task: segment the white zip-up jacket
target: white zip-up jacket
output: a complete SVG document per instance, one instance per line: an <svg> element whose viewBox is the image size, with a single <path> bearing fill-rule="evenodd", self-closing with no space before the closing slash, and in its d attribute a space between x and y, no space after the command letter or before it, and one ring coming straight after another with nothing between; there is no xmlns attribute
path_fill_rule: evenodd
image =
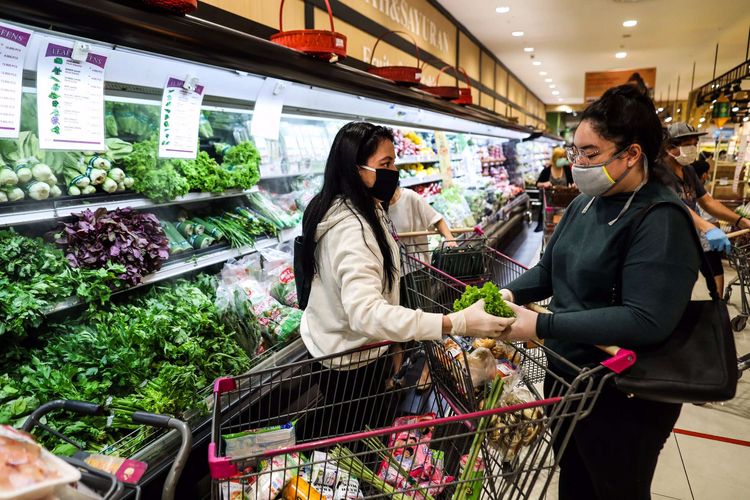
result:
<svg viewBox="0 0 750 500"><path fill-rule="evenodd" d="M301 321L301 336L309 352L315 357L331 355L385 340L399 342L414 340L438 340L442 338L442 315L404 308L399 305L399 287L397 278L391 290L387 291L383 258L374 235L366 221L357 213L355 208L339 198L333 204L317 228L315 257L317 271L312 281L309 301ZM375 358L376 353L369 352L355 361L343 356L325 365L346 370L360 367ZM398 269L399 251L397 243L389 236L389 244ZM377 213L386 233L390 234L385 212L378 206ZM388 349L383 347L381 354ZM357 365L349 364L356 361Z"/></svg>

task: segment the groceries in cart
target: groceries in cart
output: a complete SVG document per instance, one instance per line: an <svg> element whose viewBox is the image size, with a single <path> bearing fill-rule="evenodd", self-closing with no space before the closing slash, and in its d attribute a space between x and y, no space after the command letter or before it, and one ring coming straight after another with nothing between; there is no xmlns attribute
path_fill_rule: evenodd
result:
<svg viewBox="0 0 750 500"><path fill-rule="evenodd" d="M0 498L37 498L49 495L58 487L78 481L81 476L79 471L59 458L53 455L40 445L36 443L30 435L3 424L0 428Z"/></svg>
<svg viewBox="0 0 750 500"><path fill-rule="evenodd" d="M295 427L293 423L287 423L287 424L257 429L251 429L238 433L223 435L225 447L225 455L234 459L245 458L261 454L265 451L287 447L295 445Z"/></svg>
<svg viewBox="0 0 750 500"><path fill-rule="evenodd" d="M417 487L422 488L414 492L414 498L425 498L421 491L425 491L430 495L437 495L442 492L446 483L450 483L455 478L444 473L444 451L430 448L433 430L429 423L436 418L434 412L427 415L400 417L394 421L394 426L398 427L416 423L423 423L426 427L407 431L403 431L390 435L388 441L388 450L383 459L377 475L387 483L401 490L407 490ZM380 442L371 442L372 448L378 449Z"/></svg>

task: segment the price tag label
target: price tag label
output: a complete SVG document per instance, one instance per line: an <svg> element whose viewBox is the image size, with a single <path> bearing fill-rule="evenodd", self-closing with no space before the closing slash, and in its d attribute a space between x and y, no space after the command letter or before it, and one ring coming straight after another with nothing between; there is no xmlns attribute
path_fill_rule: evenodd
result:
<svg viewBox="0 0 750 500"><path fill-rule="evenodd" d="M201 85L196 85L190 89L185 89L185 81L171 76L164 87L161 111L159 147L159 158L170 158L193 159L197 156L198 148L198 137L201 107L205 88Z"/></svg>
<svg viewBox="0 0 750 500"><path fill-rule="evenodd" d="M42 44L37 66L37 92L39 140L41 149L49 149L81 151L104 151L104 91L105 69L108 58L104 55L105 49L93 47L81 61L72 60L73 48L68 42L48 41Z"/></svg>
<svg viewBox="0 0 750 500"><path fill-rule="evenodd" d="M32 32L10 24L0 23L0 138L17 138L20 131L20 121L22 90L22 80L24 64L27 48Z"/></svg>

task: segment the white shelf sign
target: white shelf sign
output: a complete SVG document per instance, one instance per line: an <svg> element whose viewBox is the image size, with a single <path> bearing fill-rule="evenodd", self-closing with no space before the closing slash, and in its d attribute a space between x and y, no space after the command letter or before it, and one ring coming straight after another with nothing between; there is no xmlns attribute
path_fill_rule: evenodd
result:
<svg viewBox="0 0 750 500"><path fill-rule="evenodd" d="M161 110L159 147L159 158L171 158L194 159L197 155L198 149L200 112L205 88L201 85L196 85L190 89L186 89L184 80L170 77L164 89Z"/></svg>
<svg viewBox="0 0 750 500"><path fill-rule="evenodd" d="M254 105L251 127L251 135L256 139L263 138L275 141L279 140L279 135L282 111L284 100L284 93L285 85L282 81L271 78L267 78L260 90Z"/></svg>
<svg viewBox="0 0 750 500"><path fill-rule="evenodd" d="M0 138L17 138L20 131L20 123L23 69L27 46L32 35L32 32L16 26L0 23Z"/></svg>
<svg viewBox="0 0 750 500"><path fill-rule="evenodd" d="M40 148L47 149L90 151L104 151L104 79L107 57L91 50L79 61L73 59L74 47L51 42L45 42L42 46L38 60L37 73L37 87L38 121Z"/></svg>

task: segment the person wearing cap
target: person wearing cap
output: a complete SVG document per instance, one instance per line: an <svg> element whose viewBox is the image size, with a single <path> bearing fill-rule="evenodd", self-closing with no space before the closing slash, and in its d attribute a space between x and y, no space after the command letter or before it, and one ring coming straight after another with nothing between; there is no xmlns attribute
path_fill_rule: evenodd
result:
<svg viewBox="0 0 750 500"><path fill-rule="evenodd" d="M689 209L695 225L700 235L710 268L708 271L714 276L719 292L723 293L724 284L723 267L721 262L722 254L731 250L731 243L723 231L699 215L699 208L719 220L727 222L743 229L750 228L750 220L738 215L715 199L708 193L691 165L698 160L698 138L707 133L698 131L686 122L675 122L668 127L669 139L664 157L666 164L670 167L673 178L672 185L679 196Z"/></svg>

